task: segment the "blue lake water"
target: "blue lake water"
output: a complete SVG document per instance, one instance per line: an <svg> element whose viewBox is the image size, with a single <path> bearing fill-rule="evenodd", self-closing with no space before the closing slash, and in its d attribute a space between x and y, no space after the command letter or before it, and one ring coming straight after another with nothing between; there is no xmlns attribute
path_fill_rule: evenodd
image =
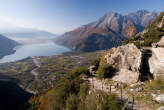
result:
<svg viewBox="0 0 164 110"><path fill-rule="evenodd" d="M1 59L0 58L0 63L2 63L16 61L29 57L36 56L47 56L58 55L62 53L70 51L71 50L63 46L58 45L51 41L46 41L48 42L43 42L31 44L27 44L19 46L18 46L14 49L17 51L13 54L9 55L6 56Z"/></svg>

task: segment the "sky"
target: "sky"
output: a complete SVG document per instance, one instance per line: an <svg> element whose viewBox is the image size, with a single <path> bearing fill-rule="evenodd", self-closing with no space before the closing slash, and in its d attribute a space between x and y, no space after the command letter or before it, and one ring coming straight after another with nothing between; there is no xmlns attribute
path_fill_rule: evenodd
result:
<svg viewBox="0 0 164 110"><path fill-rule="evenodd" d="M61 34L76 28L82 25L89 23L98 19L98 18L111 11L120 13L124 14L136 11L137 10L144 9L150 11L155 11L159 12L164 11L164 0L0 0L0 26L2 27L8 25L18 26L26 28L31 28L45 30L57 34ZM1 21L5 21L2 24Z"/></svg>

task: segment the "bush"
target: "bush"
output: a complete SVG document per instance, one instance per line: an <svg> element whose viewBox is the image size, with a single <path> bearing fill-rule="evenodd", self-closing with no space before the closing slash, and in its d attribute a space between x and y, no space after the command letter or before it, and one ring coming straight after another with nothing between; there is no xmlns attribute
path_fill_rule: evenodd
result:
<svg viewBox="0 0 164 110"><path fill-rule="evenodd" d="M89 75L90 75L89 69L86 67L82 67L80 68L76 68L70 73L73 74L76 76L78 76L82 74Z"/></svg>
<svg viewBox="0 0 164 110"><path fill-rule="evenodd" d="M102 64L104 65L99 66L98 71L98 78L102 79L103 78L111 78L112 77L114 72L115 72L115 67L114 69L111 65L107 64Z"/></svg>
<svg viewBox="0 0 164 110"><path fill-rule="evenodd" d="M85 105L86 103L85 107L87 107L83 110L121 110L122 106L121 108L121 104L119 98L114 94L109 95L104 92L100 91L96 91L98 92L95 92L87 96L86 98Z"/></svg>
<svg viewBox="0 0 164 110"><path fill-rule="evenodd" d="M78 98L75 94L71 94L68 98L66 102L66 110L77 110L78 106Z"/></svg>
<svg viewBox="0 0 164 110"><path fill-rule="evenodd" d="M97 67L98 68L99 67L100 59L101 58L97 58L91 61L91 65L93 65Z"/></svg>
<svg viewBox="0 0 164 110"><path fill-rule="evenodd" d="M164 79L155 79L154 81L147 85L147 88L151 90L157 90L164 91Z"/></svg>
<svg viewBox="0 0 164 110"><path fill-rule="evenodd" d="M110 94L109 96L108 94L108 106L110 109L111 110L119 110L121 107L122 109L121 104L118 97L116 97L118 96L114 94Z"/></svg>

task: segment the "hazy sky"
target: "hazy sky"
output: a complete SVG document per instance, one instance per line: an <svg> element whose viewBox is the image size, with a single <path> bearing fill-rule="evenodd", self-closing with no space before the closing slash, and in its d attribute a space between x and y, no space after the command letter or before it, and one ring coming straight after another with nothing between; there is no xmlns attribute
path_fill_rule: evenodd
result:
<svg viewBox="0 0 164 110"><path fill-rule="evenodd" d="M145 9L149 11L155 10L156 11L164 11L164 0L0 0L0 20L4 20L15 25L23 27L34 28L40 29L47 30L51 32L59 34L73 29L80 26L81 25L86 24L97 19L107 13L111 11L122 13L127 13L135 11L141 9ZM0 25L5 24L1 23L0 24Z"/></svg>

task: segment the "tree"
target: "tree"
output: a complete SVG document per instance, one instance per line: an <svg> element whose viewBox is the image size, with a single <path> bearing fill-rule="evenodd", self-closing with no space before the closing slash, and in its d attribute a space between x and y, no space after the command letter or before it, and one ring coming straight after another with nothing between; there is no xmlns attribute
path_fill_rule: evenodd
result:
<svg viewBox="0 0 164 110"><path fill-rule="evenodd" d="M95 67L98 69L100 62L100 58L97 58L91 61L91 65L97 66Z"/></svg>
<svg viewBox="0 0 164 110"><path fill-rule="evenodd" d="M75 94L71 94L68 98L66 102L66 110L77 110L78 106L78 98Z"/></svg>
<svg viewBox="0 0 164 110"><path fill-rule="evenodd" d="M100 66L99 65L98 72L98 78L102 79L107 78L108 78L112 77L114 72L115 72L115 68L108 64L104 64Z"/></svg>

